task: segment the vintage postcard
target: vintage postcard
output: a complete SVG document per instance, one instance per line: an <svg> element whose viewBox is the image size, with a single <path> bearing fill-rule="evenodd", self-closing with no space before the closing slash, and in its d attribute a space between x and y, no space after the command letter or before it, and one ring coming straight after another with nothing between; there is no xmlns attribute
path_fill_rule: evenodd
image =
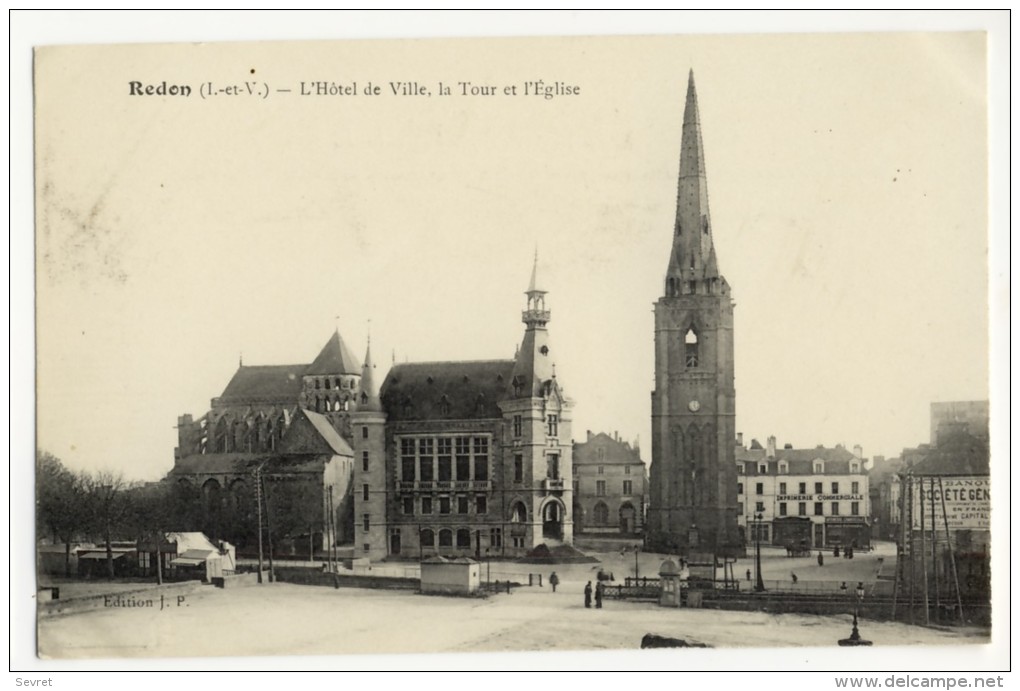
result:
<svg viewBox="0 0 1020 691"><path fill-rule="evenodd" d="M169 44L40 45L34 51L37 434L36 475L37 655L44 660L639 650L643 648L776 649L839 659L841 646L906 647L914 661L988 647L994 639L991 569L1006 536L993 531L989 373L988 42L979 32L419 39Z"/></svg>

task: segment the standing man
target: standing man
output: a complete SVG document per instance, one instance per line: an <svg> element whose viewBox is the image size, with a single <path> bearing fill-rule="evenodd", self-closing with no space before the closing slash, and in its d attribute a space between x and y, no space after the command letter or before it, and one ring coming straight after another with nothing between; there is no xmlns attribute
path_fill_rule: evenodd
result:
<svg viewBox="0 0 1020 691"><path fill-rule="evenodd" d="M823 555L821 551L819 551L817 557L817 562L820 567L824 565L824 559Z"/></svg>
<svg viewBox="0 0 1020 691"><path fill-rule="evenodd" d="M556 592L556 588L559 582L558 575L554 572L552 572L549 578L549 582L551 586L554 593Z"/></svg>
<svg viewBox="0 0 1020 691"><path fill-rule="evenodd" d="M596 608L601 609L602 605L604 590L603 583L600 581L596 584L595 595Z"/></svg>
<svg viewBox="0 0 1020 691"><path fill-rule="evenodd" d="M592 585L590 580L584 588L584 602L585 608L590 608L592 599Z"/></svg>

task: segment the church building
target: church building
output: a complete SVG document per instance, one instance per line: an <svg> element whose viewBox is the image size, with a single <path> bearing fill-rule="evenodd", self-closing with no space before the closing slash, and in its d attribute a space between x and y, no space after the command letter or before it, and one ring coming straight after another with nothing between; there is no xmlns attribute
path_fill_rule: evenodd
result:
<svg viewBox="0 0 1020 691"><path fill-rule="evenodd" d="M652 394L652 451L649 506L646 527L648 548L671 552L727 554L741 549L737 525L737 480L734 454L735 416L733 306L729 285L720 272L714 246L698 102L692 70L689 77L683 121L676 214L663 294L654 306L655 336L655 388Z"/></svg>
<svg viewBox="0 0 1020 691"><path fill-rule="evenodd" d="M462 555L478 558L522 556L538 545L573 542L571 405L558 381L547 328L551 315L545 304L546 291L537 288L537 256L522 317L526 328L520 349L513 359L427 362L395 364L377 392L370 354L366 355L358 408L351 416L354 449L355 555L373 560Z"/></svg>

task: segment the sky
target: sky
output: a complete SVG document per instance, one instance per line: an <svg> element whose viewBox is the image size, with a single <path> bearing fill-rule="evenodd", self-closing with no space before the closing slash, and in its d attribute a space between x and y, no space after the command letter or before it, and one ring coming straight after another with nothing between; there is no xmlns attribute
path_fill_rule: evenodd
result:
<svg viewBox="0 0 1020 691"><path fill-rule="evenodd" d="M650 460L650 393L654 374L652 305L660 295L670 248L687 71L696 79L716 250L735 302L737 428L747 442L772 435L797 447L861 444L866 456L891 455L928 440L930 402L989 398L986 45L980 33L866 34L734 35L143 45L45 50L36 54L36 224L38 444L75 469L113 468L134 479L156 480L172 468L177 415L203 415L239 365L310 363L336 327L360 358L370 332L380 382L392 361L510 358L524 331L520 316L534 253L552 317L549 328L559 380L575 403L573 437L603 430L639 443ZM269 98L129 96L131 80L155 83L269 88ZM359 95L300 96L302 85L320 81L359 85ZM533 80L579 87L579 93L546 99L519 93ZM389 82L419 82L432 96L393 96ZM493 96L461 96L459 82L497 87ZM380 95L364 95L368 82L383 87Z"/></svg>

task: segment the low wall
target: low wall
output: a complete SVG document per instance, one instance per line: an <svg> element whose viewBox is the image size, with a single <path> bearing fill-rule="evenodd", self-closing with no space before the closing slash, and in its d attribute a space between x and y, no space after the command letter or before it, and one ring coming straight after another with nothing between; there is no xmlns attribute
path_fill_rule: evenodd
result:
<svg viewBox="0 0 1020 691"><path fill-rule="evenodd" d="M370 576L339 574L332 574L319 570L294 567L282 567L274 569L277 582L283 582L304 585L312 585L337 587L415 590L420 590L420 580L415 578L405 578L381 576Z"/></svg>
<svg viewBox="0 0 1020 691"><path fill-rule="evenodd" d="M133 590L64 599L60 599L38 602L38 612L39 616L51 616L75 613L110 607L121 607L132 608L150 606L159 609L161 595L165 601L176 602L176 597L190 594L211 586L198 581L188 581L160 586L150 586Z"/></svg>

